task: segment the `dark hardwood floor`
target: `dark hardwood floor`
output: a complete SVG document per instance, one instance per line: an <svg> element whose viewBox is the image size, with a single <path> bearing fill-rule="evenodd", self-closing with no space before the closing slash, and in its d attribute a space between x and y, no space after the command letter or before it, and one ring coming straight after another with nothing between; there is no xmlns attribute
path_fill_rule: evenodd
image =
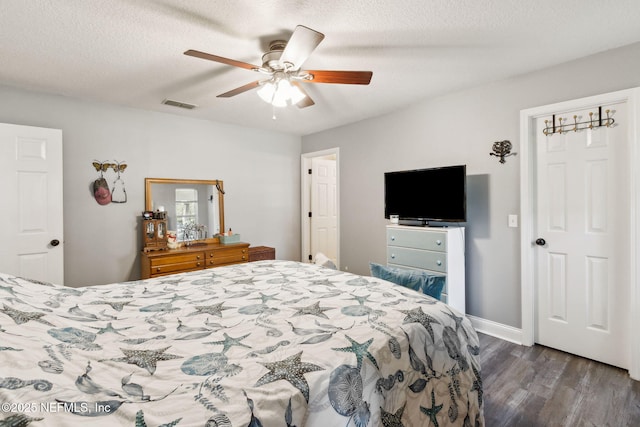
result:
<svg viewBox="0 0 640 427"><path fill-rule="evenodd" d="M569 427L596 426L624 427L629 426L640 426L640 382L630 379L627 371L611 366L542 346L525 347L479 333L481 351L480 355L484 393L485 427L556 426Z"/></svg>

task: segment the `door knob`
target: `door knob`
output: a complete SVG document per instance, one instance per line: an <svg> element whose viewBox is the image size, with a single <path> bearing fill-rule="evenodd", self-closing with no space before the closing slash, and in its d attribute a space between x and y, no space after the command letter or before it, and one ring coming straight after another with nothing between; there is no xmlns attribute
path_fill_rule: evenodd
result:
<svg viewBox="0 0 640 427"><path fill-rule="evenodd" d="M541 238L539 238L535 240L536 245L541 246L547 245L546 244L546 243L545 239Z"/></svg>
<svg viewBox="0 0 640 427"><path fill-rule="evenodd" d="M51 246L53 246L54 247L59 245L60 243L60 241L56 239L54 239L50 241Z"/></svg>

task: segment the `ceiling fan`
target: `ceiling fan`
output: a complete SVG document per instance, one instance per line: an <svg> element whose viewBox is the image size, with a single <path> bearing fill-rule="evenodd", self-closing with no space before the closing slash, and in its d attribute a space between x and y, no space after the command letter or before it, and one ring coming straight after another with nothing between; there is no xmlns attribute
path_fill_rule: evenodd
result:
<svg viewBox="0 0 640 427"><path fill-rule="evenodd" d="M300 68L324 38L324 34L298 24L288 42L284 40L275 40L270 43L269 50L262 57L262 66L257 66L243 62L195 50L187 50L184 54L190 56L213 61L258 72L268 77L262 80L257 80L216 96L225 98L232 97L252 89L258 88L258 94L262 99L276 107L283 107L289 105L296 105L300 108L312 106L314 102L300 83L324 83L369 85L372 75L372 71L350 71L304 70Z"/></svg>

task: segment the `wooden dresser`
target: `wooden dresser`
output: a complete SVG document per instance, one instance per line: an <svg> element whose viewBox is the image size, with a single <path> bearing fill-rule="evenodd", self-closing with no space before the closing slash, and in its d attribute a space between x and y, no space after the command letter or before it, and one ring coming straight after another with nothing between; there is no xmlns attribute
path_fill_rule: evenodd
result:
<svg viewBox="0 0 640 427"><path fill-rule="evenodd" d="M202 245L197 245L175 249L162 250L150 252L142 252L141 257L141 275L143 279L196 270L204 269L226 265L249 262L249 243L239 243L225 244L213 243Z"/></svg>

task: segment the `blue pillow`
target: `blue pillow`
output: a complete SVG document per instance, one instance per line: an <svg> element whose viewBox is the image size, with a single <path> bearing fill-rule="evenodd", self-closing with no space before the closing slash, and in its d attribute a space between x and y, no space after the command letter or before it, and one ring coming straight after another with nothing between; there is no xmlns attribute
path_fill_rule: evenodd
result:
<svg viewBox="0 0 640 427"><path fill-rule="evenodd" d="M446 277L441 275L435 275L419 270L404 269L384 266L376 263L370 263L370 269L372 276L378 278L418 291L440 300L445 283Z"/></svg>

